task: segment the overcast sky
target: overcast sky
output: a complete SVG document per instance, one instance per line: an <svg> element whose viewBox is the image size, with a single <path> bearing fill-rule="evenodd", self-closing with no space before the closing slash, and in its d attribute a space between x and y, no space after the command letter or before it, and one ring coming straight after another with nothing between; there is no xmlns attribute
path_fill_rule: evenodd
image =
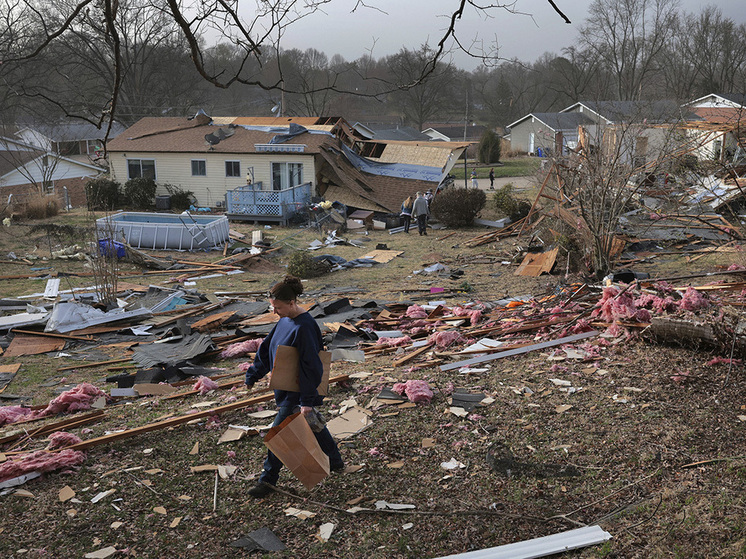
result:
<svg viewBox="0 0 746 559"><path fill-rule="evenodd" d="M330 56L340 54L349 62L369 52L376 58L395 53L404 46L413 49L427 41L432 45L438 42L449 21L443 16L459 4L458 0L366 0L367 4L376 8L359 7L353 13L357 0L334 0L321 11L295 23L286 33L282 43L284 48L315 48ZM546 52L560 53L562 49L575 43L578 36L578 27L584 22L591 0L555 0L556 4L573 23L567 25L546 0L516 0L515 13L502 10L494 12L494 18L487 18L471 9L458 24L458 35L461 41L469 43L477 36L486 43L499 41L501 58L516 58L525 62L532 62ZM746 11L743 7L743 0L719 0L717 4L725 16L739 23L746 21ZM679 0L683 12L698 13L703 5L699 0ZM478 64L464 55L454 57L455 65L465 69L472 69Z"/></svg>

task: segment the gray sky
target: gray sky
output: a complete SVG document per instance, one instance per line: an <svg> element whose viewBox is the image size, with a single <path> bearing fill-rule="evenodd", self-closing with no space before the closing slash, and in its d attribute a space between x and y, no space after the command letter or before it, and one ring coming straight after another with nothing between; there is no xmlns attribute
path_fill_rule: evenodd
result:
<svg viewBox="0 0 746 559"><path fill-rule="evenodd" d="M284 48L315 48L330 56L340 54L349 62L369 52L376 58L395 53L403 47L415 48L427 41L432 45L436 43L449 22L442 16L459 4L457 0L366 0L367 4L376 8L359 7L353 12L357 0L336 0L325 6L324 11L309 16L294 24L287 30L282 42ZM470 8L458 24L459 37L462 42L469 43L476 37L487 43L497 40L500 46L500 57L517 59L531 63L545 52L560 53L561 49L574 44L578 36L578 28L585 20L591 0L554 0L573 23L567 25L546 0L516 0L513 14L503 9L495 12L493 18L487 18ZM746 12L743 8L743 0L719 0L717 4L724 15L739 23L746 22ZM703 5L699 0L679 0L683 12L698 13ZM460 68L473 69L478 63L464 55L456 55L454 61Z"/></svg>

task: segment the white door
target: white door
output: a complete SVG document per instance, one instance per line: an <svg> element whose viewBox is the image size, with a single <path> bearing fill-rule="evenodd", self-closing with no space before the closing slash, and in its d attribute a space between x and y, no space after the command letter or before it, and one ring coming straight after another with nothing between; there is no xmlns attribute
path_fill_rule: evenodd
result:
<svg viewBox="0 0 746 559"><path fill-rule="evenodd" d="M528 153L532 155L534 154L535 150L535 136L534 132L530 132L529 137L529 142Z"/></svg>

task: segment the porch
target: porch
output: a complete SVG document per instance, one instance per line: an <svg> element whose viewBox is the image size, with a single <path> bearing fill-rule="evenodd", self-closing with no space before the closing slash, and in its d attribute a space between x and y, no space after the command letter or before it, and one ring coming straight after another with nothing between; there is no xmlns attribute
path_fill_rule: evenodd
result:
<svg viewBox="0 0 746 559"><path fill-rule="evenodd" d="M261 190L261 185L246 185L226 192L225 196L227 217L232 220L271 222L286 225L290 217L299 212L311 203L312 187L311 182L282 190Z"/></svg>

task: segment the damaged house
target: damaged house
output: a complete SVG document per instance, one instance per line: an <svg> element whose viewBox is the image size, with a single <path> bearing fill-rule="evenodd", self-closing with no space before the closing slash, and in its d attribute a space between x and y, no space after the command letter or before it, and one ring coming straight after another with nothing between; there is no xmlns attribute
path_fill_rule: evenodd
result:
<svg viewBox="0 0 746 559"><path fill-rule="evenodd" d="M438 188L468 144L443 142L370 141L355 131L342 118L306 117L280 118L243 117L211 117L201 112L194 117L149 117L142 119L109 144L112 178L122 183L137 177L153 178L159 186L158 194L168 194L165 185L172 185L194 193L196 207L225 208L229 217L286 222L290 215L310 203L312 197L321 196L330 201L339 201L351 207L388 213L397 212L403 199L419 190Z"/></svg>

